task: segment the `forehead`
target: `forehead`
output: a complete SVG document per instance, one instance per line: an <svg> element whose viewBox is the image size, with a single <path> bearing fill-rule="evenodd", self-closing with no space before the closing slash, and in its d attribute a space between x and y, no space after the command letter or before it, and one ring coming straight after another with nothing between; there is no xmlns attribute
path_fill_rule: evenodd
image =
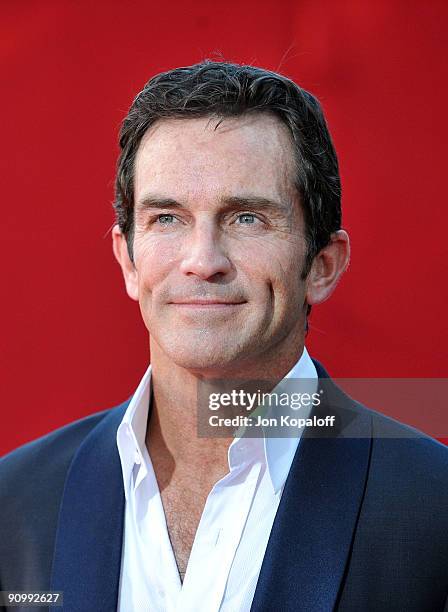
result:
<svg viewBox="0 0 448 612"><path fill-rule="evenodd" d="M136 203L148 193L157 192L175 198L208 198L247 194L264 197L288 198L294 195L295 158L292 138L288 129L277 117L268 113L254 113L235 118L225 118L207 117L191 119L161 119L147 131L140 144L135 161L134 186Z"/></svg>

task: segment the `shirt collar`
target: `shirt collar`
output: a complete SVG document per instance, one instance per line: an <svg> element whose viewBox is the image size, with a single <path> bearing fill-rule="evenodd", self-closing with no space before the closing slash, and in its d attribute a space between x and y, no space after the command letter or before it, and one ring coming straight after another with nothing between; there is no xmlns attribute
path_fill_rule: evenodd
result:
<svg viewBox="0 0 448 612"><path fill-rule="evenodd" d="M149 365L132 398L117 431L117 444L122 468L126 500L128 498L132 484L138 484L132 482L135 467L137 466L138 474L138 480L141 481L147 473L146 462L147 451L145 442L149 410L149 405L151 394L151 374L152 370L151 365Z"/></svg>
<svg viewBox="0 0 448 612"><path fill-rule="evenodd" d="M265 455L270 478L274 492L278 493L283 486L287 477L296 451L300 440L303 429L298 429L295 437L287 437L277 438L266 435L263 439ZM317 391L318 383L318 375L315 367L305 347L299 360L280 382L272 392L276 391L285 379L306 379L306 388L311 395ZM300 414L301 418L307 418L312 408L301 410Z"/></svg>
<svg viewBox="0 0 448 612"><path fill-rule="evenodd" d="M151 392L151 365L149 365L128 407L117 432L117 444L122 468L125 493L127 500L132 486L137 486L147 474L146 464L148 455L145 442ZM297 436L293 437L275 438L267 436L263 438L237 438L230 444L228 453L229 467L238 463L252 462L256 460L263 460L267 467L274 492L278 493L286 481L302 432L298 429ZM301 357L293 367L278 384L272 392L276 391L283 380L298 378L307 379L311 387L309 391L313 394L317 389L318 374L315 367L305 347L304 348ZM132 483L133 475L136 479Z"/></svg>

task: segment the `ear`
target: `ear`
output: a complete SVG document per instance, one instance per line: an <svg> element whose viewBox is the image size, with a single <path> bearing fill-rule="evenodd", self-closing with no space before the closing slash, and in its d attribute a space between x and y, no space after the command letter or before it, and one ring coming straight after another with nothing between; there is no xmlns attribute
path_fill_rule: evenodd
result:
<svg viewBox="0 0 448 612"><path fill-rule="evenodd" d="M348 266L350 254L350 247L348 234L344 230L340 230L331 234L331 242L316 255L313 261L306 283L307 283L306 300L309 305L319 304L326 300L332 293L336 287L341 276Z"/></svg>
<svg viewBox="0 0 448 612"><path fill-rule="evenodd" d="M133 300L138 301L139 294L138 291L138 274L134 265L129 256L127 242L125 237L118 225L115 225L112 230L113 252L122 270L128 296Z"/></svg>

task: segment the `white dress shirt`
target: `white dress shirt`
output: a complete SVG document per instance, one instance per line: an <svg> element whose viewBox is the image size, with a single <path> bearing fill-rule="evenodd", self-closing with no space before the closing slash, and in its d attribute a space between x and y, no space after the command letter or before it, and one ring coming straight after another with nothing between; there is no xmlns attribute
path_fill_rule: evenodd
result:
<svg viewBox="0 0 448 612"><path fill-rule="evenodd" d="M151 370L149 366L128 407L117 433L117 442L123 473L125 497L125 521L118 607L118 612L249 612L269 537L282 492L302 431L298 429L296 437L235 438L228 448L229 472L214 485L207 498L196 533L183 583L180 579L168 532L160 493L152 464L145 442L150 396ZM317 390L317 372L305 348L302 356L285 378L305 378L311 381L310 393Z"/></svg>

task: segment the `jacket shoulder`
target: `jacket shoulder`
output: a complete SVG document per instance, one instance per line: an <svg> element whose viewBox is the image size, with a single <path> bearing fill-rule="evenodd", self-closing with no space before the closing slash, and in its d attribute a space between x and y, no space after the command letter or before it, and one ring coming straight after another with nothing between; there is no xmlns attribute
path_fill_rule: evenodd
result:
<svg viewBox="0 0 448 612"><path fill-rule="evenodd" d="M74 456L89 434L109 416L119 418L126 408L128 401L119 406L93 414L69 424L18 448L0 459L0 549L2 553L0 563L0 583L3 589L36 590L49 590L50 574L60 504L68 471Z"/></svg>
<svg viewBox="0 0 448 612"><path fill-rule="evenodd" d="M396 420L363 404L352 397L339 387L319 361L313 359L320 382L326 384L332 401L349 416L348 421L355 420L359 415L365 422L371 422L367 430L372 440L372 451L371 464L375 465L375 460L392 464L395 468L394 472L400 470L411 477L424 478L430 475L429 482L434 481L434 478L448 485L448 451L448 447L421 431L411 426ZM446 490L448 495L448 486Z"/></svg>
<svg viewBox="0 0 448 612"><path fill-rule="evenodd" d="M0 495L7 504L18 502L21 497L25 504L28 497L32 495L34 499L38 490L44 490L52 487L56 488L62 488L68 468L75 453L86 437L106 416L115 411L124 410L128 404L129 400L118 406L89 415L62 427L20 447L0 458Z"/></svg>
<svg viewBox="0 0 448 612"><path fill-rule="evenodd" d="M129 400L118 406L97 412L67 424L51 432L32 441L18 447L0 458L0 474L22 464L41 458L49 453L57 452L69 454L70 449L75 449L90 432L102 419L113 411L117 411L122 408L127 406Z"/></svg>
<svg viewBox="0 0 448 612"><path fill-rule="evenodd" d="M419 491L420 495L425 492L433 498L439 500L440 505L448 504L448 447L424 433L412 427L396 421L384 415L372 412L373 440L372 463L379 462L387 471L394 485L400 476L401 487L406 486ZM446 510L443 515L448 518Z"/></svg>
<svg viewBox="0 0 448 612"><path fill-rule="evenodd" d="M389 451L394 448L399 452L408 450L412 452L414 462L417 458L421 461L428 461L435 465L440 465L448 478L448 447L429 435L411 426L396 420L386 415L366 407L356 402L358 409L362 410L370 416L372 424L372 438L378 446L378 444L387 447ZM402 441L401 445L395 442ZM393 440L395 444L391 444Z"/></svg>
<svg viewBox="0 0 448 612"><path fill-rule="evenodd" d="M421 478L423 486L437 483L439 485L444 484L444 491L448 497L448 447L429 435L413 427L370 408L347 396L352 410L370 420L372 445L371 466L375 466L377 461L386 464L391 468L391 472L384 473L401 473L404 480L408 477L416 482Z"/></svg>

